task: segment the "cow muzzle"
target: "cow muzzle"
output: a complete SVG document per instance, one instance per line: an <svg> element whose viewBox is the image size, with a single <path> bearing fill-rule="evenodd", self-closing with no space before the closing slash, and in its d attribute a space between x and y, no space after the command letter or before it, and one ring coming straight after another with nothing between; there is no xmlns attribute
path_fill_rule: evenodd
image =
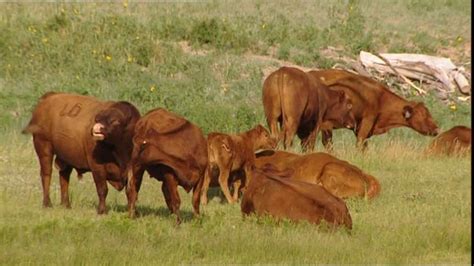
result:
<svg viewBox="0 0 474 266"><path fill-rule="evenodd" d="M92 135L94 140L101 141L99 140L104 140L105 136L103 132L104 127L105 128L103 124L99 123L95 123L93 126L92 131Z"/></svg>
<svg viewBox="0 0 474 266"><path fill-rule="evenodd" d="M438 128L436 128L436 129L432 131L430 135L432 136L436 136L440 133L440 129Z"/></svg>

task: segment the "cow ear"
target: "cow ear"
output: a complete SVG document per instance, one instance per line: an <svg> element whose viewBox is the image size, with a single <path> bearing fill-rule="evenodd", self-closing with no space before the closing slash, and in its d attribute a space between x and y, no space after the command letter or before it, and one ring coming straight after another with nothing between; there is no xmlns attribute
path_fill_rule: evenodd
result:
<svg viewBox="0 0 474 266"><path fill-rule="evenodd" d="M403 109L403 114L405 119L407 119L411 118L411 117L413 113L413 108L410 106L405 106Z"/></svg>

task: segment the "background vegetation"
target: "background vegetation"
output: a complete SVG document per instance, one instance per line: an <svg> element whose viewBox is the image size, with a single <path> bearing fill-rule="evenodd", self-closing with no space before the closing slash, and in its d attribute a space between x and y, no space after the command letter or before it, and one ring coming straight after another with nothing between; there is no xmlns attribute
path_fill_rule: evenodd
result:
<svg viewBox="0 0 474 266"><path fill-rule="evenodd" d="M29 136L19 134L39 96L48 91L65 91L91 95L104 99L129 100L143 112L161 106L187 117L206 131L239 132L265 122L261 105L261 87L264 69L278 66L274 58L313 68L330 68L338 60L326 57L324 51L331 45L342 55L355 58L360 50L383 52L409 52L448 56L458 65L470 69L471 19L471 2L459 0L413 1L305 1L277 2L255 1L141 4L124 2L103 4L90 3L78 4L0 4L0 264L75 264L238 263L435 263L468 263L471 250L470 158L424 157L422 151L431 139L406 128L393 130L387 134L370 139L370 151L363 155L354 150L355 137L346 130L335 131L335 154L379 178L383 188L381 196L373 201L351 200L347 201L354 223L352 235L345 232L328 233L305 223L276 222L268 218L242 219L238 205L220 204L217 198L209 203L200 219L191 219L190 198L182 191L182 210L187 220L177 229L166 208L158 181L145 179L139 202L140 219L127 219L125 194L110 190L108 198L109 214L101 218L95 214L96 190L88 173L81 181L71 178L72 211L59 208L58 181L53 182L52 197L55 209L41 210L41 190L38 174L39 168ZM413 95L408 99L425 101L443 131L459 124L471 126L470 103L460 103L453 96L451 108L440 102L432 94L424 98Z"/></svg>

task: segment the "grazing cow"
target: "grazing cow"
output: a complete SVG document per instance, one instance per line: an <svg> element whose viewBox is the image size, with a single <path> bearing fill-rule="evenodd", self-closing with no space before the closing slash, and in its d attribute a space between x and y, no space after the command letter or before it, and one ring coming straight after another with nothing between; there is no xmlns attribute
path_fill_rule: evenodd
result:
<svg viewBox="0 0 474 266"><path fill-rule="evenodd" d="M201 200L201 204L207 204L207 192L209 185L216 186L219 184L228 202L231 203L238 200L238 193L242 185L244 189L250 178L251 169L254 165L255 156L254 152L260 149L271 149L276 147L276 141L270 135L268 131L263 126L259 125L252 129L241 134L233 135L218 133L210 133L208 136L208 147L209 165L206 173L202 191ZM232 198L229 191L229 183L234 184L234 193Z"/></svg>
<svg viewBox="0 0 474 266"><path fill-rule="evenodd" d="M301 140L302 146L304 150L308 149L313 150L316 138L323 123L328 122L350 128L354 127L355 121L351 111L352 105L346 94L342 91L332 90L305 72L296 68L288 67L282 67L269 75L264 82L263 87L263 102L265 115L273 137L283 142L285 148L291 147L293 138L296 133ZM279 132L278 123L281 127L281 132Z"/></svg>
<svg viewBox="0 0 474 266"><path fill-rule="evenodd" d="M255 213L258 215L264 215L268 214L277 218L286 218L294 221L305 220L311 223L319 224L323 220L334 226L345 225L348 229L352 229L352 221L347 207L343 200L333 195L320 186L283 177L286 173L278 172L268 164L267 167L254 169L252 178L249 183L248 189L243 194L241 205L241 211L245 214Z"/></svg>
<svg viewBox="0 0 474 266"><path fill-rule="evenodd" d="M127 181L127 175L132 149L132 137L135 124L140 117L139 111L131 104L127 102L100 101L92 97L73 94L49 92L42 96L33 112L31 120L22 133L32 133L34 146L40 163L43 192L43 207L51 207L49 192L52 170L53 157L56 156L55 165L59 170L61 194L61 204L69 208L70 204L68 192L69 181L72 170L75 169L80 174L91 170L99 198L98 213L103 214L106 210L105 200L108 192L107 181L119 191L123 189Z"/></svg>
<svg viewBox="0 0 474 266"><path fill-rule="evenodd" d="M361 148L365 149L367 144L366 140L372 136L386 133L389 129L404 126L411 128L423 135L436 136L439 130L430 113L423 103L406 100L390 91L386 86L374 80L367 77L354 74L343 70L331 69L332 70L314 71L307 72L311 75L333 89L343 91L348 95L352 102L353 106L352 111L356 121L356 128L354 131L357 137L357 145ZM323 132L323 144L328 145L332 144L332 129L340 127L339 125L331 124L327 124L321 129Z"/></svg>
<svg viewBox="0 0 474 266"><path fill-rule="evenodd" d="M181 201L178 192L178 185L182 186L188 193L193 188L192 202L195 216L199 214L199 201L203 178L207 164L207 144L201 129L182 117L161 108L157 108L147 113L137 122L133 142L132 165L132 175L129 179L129 184L127 189L129 217L135 217L135 204L145 170L152 177L163 182L162 189L166 203L170 211L177 216L177 224L181 222L179 211Z"/></svg>
<svg viewBox="0 0 474 266"><path fill-rule="evenodd" d="M370 199L376 196L380 193L380 184L374 177L363 172L355 166L345 161L337 159L333 156L326 153L314 153L302 155L283 151L277 151L268 150L260 152L256 156L255 163L257 167L262 167L270 163L279 170L290 169L294 172L289 176L293 179L321 185L328 191L334 195L341 198L358 197L366 197Z"/></svg>
<svg viewBox="0 0 474 266"><path fill-rule="evenodd" d="M471 148L471 128L464 126L455 126L447 131L443 132L432 141L427 150L428 153L433 154L460 155L465 155L470 154Z"/></svg>

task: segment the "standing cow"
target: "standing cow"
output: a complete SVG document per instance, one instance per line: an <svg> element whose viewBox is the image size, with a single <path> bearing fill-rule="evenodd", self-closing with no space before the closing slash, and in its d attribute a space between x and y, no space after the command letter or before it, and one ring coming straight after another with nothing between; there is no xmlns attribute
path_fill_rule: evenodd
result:
<svg viewBox="0 0 474 266"><path fill-rule="evenodd" d="M404 126L409 127L424 135L435 136L438 134L439 130L429 111L422 102L408 101L392 92L384 85L374 80L367 77L358 75L342 70L330 69L332 70L314 71L310 71L309 74L324 83L332 89L344 91L352 101L353 106L352 111L356 121L356 130L354 131L357 137L357 145L361 148L365 149L367 145L366 140L372 136L385 133L392 128ZM328 145L332 142L332 130L341 126L334 124L328 124L322 129L323 133L323 144Z"/></svg>
<svg viewBox="0 0 474 266"><path fill-rule="evenodd" d="M103 214L106 210L105 200L108 192L107 181L113 185L119 191L123 189L127 181L127 170L129 165L132 148L132 137L135 125L140 117L139 111L131 104L127 102L102 102L92 97L73 94L51 92L42 96L34 110L31 120L22 133L32 133L35 150L40 163L43 192L43 207L51 207L49 192L52 170L52 164L55 156L55 165L59 170L61 194L61 204L69 208L70 204L68 192L69 181L71 172L74 168L80 174L91 170L99 198L98 213Z"/></svg>
<svg viewBox="0 0 474 266"><path fill-rule="evenodd" d="M269 75L264 82L263 87L263 103L265 115L273 137L283 142L284 147L287 148L291 146L294 135L297 134L301 141L303 149L313 150L318 133L324 121L350 128L354 128L354 118L351 111L352 105L350 101L343 91L339 91L331 90L312 76L303 71L296 68L288 67L282 67ZM278 123L281 127L281 132L279 132Z"/></svg>
<svg viewBox="0 0 474 266"><path fill-rule="evenodd" d="M193 189L192 201L195 215L199 215L199 202L204 174L207 164L207 143L200 128L196 126L182 117L161 108L157 108L144 115L137 123L133 140L132 167L132 175L129 179L127 191L128 201L128 208L130 217L135 217L135 205L145 170L152 177L163 182L162 189L166 203L170 211L177 216L177 223L181 222L179 211L181 201L178 192L178 184L188 192Z"/></svg>

